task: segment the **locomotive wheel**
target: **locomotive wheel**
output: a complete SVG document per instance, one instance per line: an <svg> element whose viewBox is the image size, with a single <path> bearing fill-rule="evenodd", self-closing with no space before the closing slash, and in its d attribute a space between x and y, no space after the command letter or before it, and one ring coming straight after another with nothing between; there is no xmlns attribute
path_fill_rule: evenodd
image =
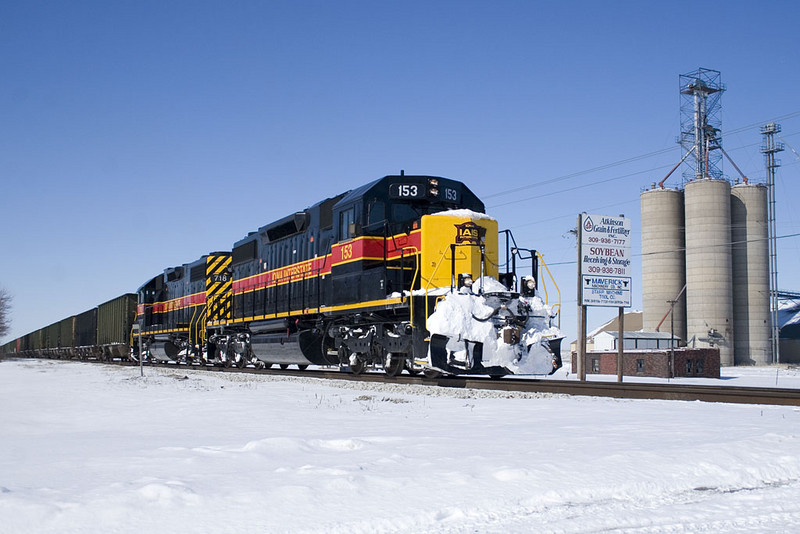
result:
<svg viewBox="0 0 800 534"><path fill-rule="evenodd" d="M393 377L399 376L402 372L405 367L405 360L401 354L388 353L384 360L384 370L387 375Z"/></svg>
<svg viewBox="0 0 800 534"><path fill-rule="evenodd" d="M306 370L308 367L308 365L306 364L298 364L298 369L301 370Z"/></svg>
<svg viewBox="0 0 800 534"><path fill-rule="evenodd" d="M359 375L363 373L366 367L364 361L360 358L356 358L355 363L350 363L350 368L351 372L355 375Z"/></svg>
<svg viewBox="0 0 800 534"><path fill-rule="evenodd" d="M442 372L434 369L426 368L423 370L423 374L426 378L433 379L439 378L442 376Z"/></svg>
<svg viewBox="0 0 800 534"><path fill-rule="evenodd" d="M419 375L420 371L420 370L413 367L413 364L407 363L405 368L407 371L411 376L415 376Z"/></svg>
<svg viewBox="0 0 800 534"><path fill-rule="evenodd" d="M237 368L242 369L246 367L248 362L246 358L242 355L236 363Z"/></svg>
<svg viewBox="0 0 800 534"><path fill-rule="evenodd" d="M279 367L284 370L288 368L289 366L289 364L279 364Z"/></svg>

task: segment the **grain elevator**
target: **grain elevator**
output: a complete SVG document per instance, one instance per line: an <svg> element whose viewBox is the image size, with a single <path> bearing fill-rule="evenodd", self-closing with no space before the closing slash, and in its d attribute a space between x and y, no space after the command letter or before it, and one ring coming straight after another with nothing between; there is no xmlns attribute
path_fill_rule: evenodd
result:
<svg viewBox="0 0 800 534"><path fill-rule="evenodd" d="M724 90L718 71L701 69L679 77L681 101L681 133L679 141L685 152L679 164L685 164L682 187L668 188L663 185L668 177L641 194L643 330L670 330L691 347L719 347L721 365L769 364L773 361L771 338L769 242L767 207L767 188L760 184L752 184L741 174L741 182L733 185L722 176L721 163L723 154L738 169L722 148L719 124L720 96Z"/></svg>

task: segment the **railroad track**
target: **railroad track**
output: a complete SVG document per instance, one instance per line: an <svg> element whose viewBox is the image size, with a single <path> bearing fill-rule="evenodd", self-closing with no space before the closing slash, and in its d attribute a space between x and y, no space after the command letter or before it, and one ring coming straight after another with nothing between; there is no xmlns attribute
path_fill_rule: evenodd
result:
<svg viewBox="0 0 800 534"><path fill-rule="evenodd" d="M435 387L460 388L532 393L546 393L576 396L589 396L632 399L676 400L748 404L800 406L800 389L696 385L649 383L627 383L546 379L528 378L511 378L493 379L486 377L447 376L434 379L418 376L403 375L396 377L391 377L381 372L369 372L357 375L331 369L284 370L278 369L257 370L249 367L243 369L162 364L167 367L205 370L213 372L265 374L283 376L291 376L393 384L409 384Z"/></svg>
<svg viewBox="0 0 800 534"><path fill-rule="evenodd" d="M355 375L335 369L312 369L302 370L286 369L224 368L220 367L164 363L147 365L174 369L203 370L210 372L243 373L284 376L291 376L393 384L408 384L435 387L474 389L515 392L560 394L575 396L589 396L631 399L675 400L767 405L800 406L800 389L696 385L652 383L625 383L592 381L558 380L543 378L512 378L492 379L488 377L445 376L433 379L420 376L403 375L396 377L391 377L381 372L371 372ZM137 362L115 361L110 363L126 366L138 366Z"/></svg>

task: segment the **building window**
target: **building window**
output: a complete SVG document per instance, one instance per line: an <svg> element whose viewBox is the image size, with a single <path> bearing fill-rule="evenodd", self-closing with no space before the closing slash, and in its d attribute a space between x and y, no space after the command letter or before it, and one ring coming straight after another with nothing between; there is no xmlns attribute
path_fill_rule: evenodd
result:
<svg viewBox="0 0 800 534"><path fill-rule="evenodd" d="M687 376L692 375L693 365L693 360L687 358L686 363L686 374Z"/></svg>
<svg viewBox="0 0 800 534"><path fill-rule="evenodd" d="M696 360L695 364L696 374L701 376L704 372L704 358L700 358Z"/></svg>
<svg viewBox="0 0 800 534"><path fill-rule="evenodd" d="M599 358L592 358L591 361L592 372L595 373L599 373L600 371L600 362Z"/></svg>
<svg viewBox="0 0 800 534"><path fill-rule="evenodd" d="M644 359L638 359L637 358L636 363L637 368L636 369L637 373L643 373L644 371Z"/></svg>

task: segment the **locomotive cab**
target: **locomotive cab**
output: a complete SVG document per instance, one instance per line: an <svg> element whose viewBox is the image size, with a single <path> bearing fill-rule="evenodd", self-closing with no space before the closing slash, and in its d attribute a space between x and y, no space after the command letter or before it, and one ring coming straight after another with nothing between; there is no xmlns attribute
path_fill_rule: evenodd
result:
<svg viewBox="0 0 800 534"><path fill-rule="evenodd" d="M464 184L444 178L427 176L410 176L402 175L388 176L347 193L335 206L333 211L334 233L337 241L333 248L332 279L332 303L340 305L384 299L389 294L423 288L426 282L419 277L418 270L426 264L418 264L420 252L425 250L426 243L421 242L423 220L428 215L445 211L463 209L479 213L483 212L485 206Z"/></svg>

